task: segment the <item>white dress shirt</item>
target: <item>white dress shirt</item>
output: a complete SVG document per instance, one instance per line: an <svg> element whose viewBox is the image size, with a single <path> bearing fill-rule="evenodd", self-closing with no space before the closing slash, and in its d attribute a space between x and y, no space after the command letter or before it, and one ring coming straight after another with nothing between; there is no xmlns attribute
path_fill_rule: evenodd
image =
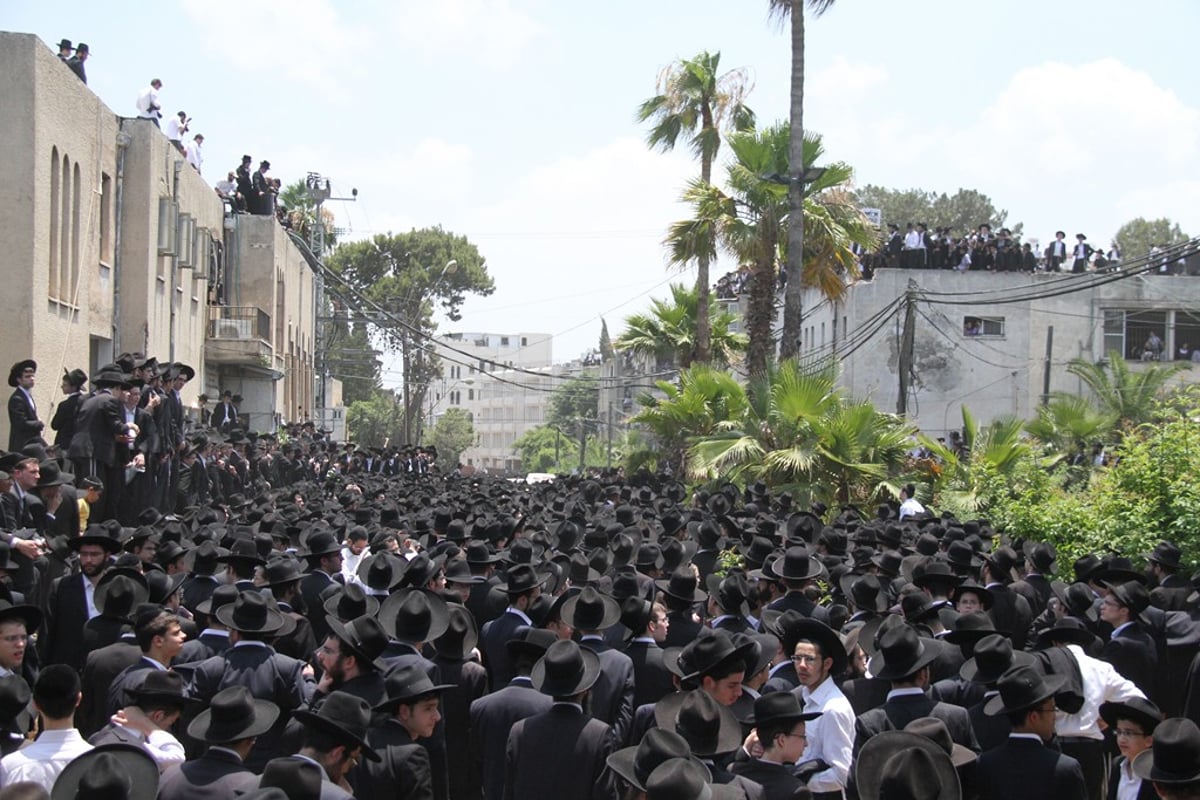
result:
<svg viewBox="0 0 1200 800"><path fill-rule="evenodd" d="M1144 698L1144 694L1130 681L1121 676L1110 663L1087 656L1078 645L1070 644L1065 648L1075 657L1080 669L1084 698L1084 702L1079 712L1072 714L1058 712L1055 729L1058 736L1104 740L1098 725L1100 704L1107 702L1122 702L1134 698Z"/></svg>
<svg viewBox="0 0 1200 800"><path fill-rule="evenodd" d="M100 613L95 603L95 592L96 586L86 575L80 574L79 578L83 583L84 595L87 608L88 619L92 619L100 615Z"/></svg>
<svg viewBox="0 0 1200 800"><path fill-rule="evenodd" d="M830 792L841 791L847 786L855 735L855 714L850 703L831 678L827 677L813 692L803 685L799 689L805 712L821 711L822 715L807 722L805 728L807 740L802 760L822 759L831 766L827 769L814 775L807 784L811 792Z"/></svg>
<svg viewBox="0 0 1200 800"><path fill-rule="evenodd" d="M63 730L48 730L41 733L37 740L24 746L19 750L0 759L0 785L6 786L21 781L32 781L42 786L49 792L58 776L70 761L93 748L75 728Z"/></svg>
<svg viewBox="0 0 1200 800"><path fill-rule="evenodd" d="M1118 768L1119 779L1115 795L1117 800L1136 800L1141 787L1142 779L1133 773L1129 759L1121 759Z"/></svg>
<svg viewBox="0 0 1200 800"><path fill-rule="evenodd" d="M158 765L160 773L170 766L183 763L186 759L186 754L182 745L169 731L159 729L151 732L148 738L136 730L125 726L119 726L114 723L115 727L119 727L130 737L140 741L143 747Z"/></svg>

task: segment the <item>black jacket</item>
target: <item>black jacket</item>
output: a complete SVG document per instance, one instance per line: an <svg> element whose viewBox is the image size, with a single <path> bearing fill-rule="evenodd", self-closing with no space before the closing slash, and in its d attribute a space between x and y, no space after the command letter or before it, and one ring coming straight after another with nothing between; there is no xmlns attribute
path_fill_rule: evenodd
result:
<svg viewBox="0 0 1200 800"><path fill-rule="evenodd" d="M256 788L258 781L257 776L246 768L236 753L224 748L210 748L199 758L166 768L159 780L158 800L223 800Z"/></svg>
<svg viewBox="0 0 1200 800"><path fill-rule="evenodd" d="M552 699L532 688L529 677L517 677L509 685L470 703L469 749L474 768L480 776L484 800L501 800L504 788L504 761L508 734L514 724L523 719L548 711L553 704Z"/></svg>
<svg viewBox="0 0 1200 800"><path fill-rule="evenodd" d="M1015 797L1024 800L1086 800L1086 790L1081 768L1076 760L1031 739L1010 737L1004 744L981 755L977 763L977 783L981 800L1010 800Z"/></svg>
<svg viewBox="0 0 1200 800"><path fill-rule="evenodd" d="M13 452L20 451L22 447L31 441L40 437L44 424L37 417L36 411L24 393L20 388L16 388L10 398L8 404L8 414L10 426L10 433L8 451Z"/></svg>
<svg viewBox="0 0 1200 800"><path fill-rule="evenodd" d="M942 720L946 725L954 742L979 752L979 745L972 728L967 709L933 701L923 693L895 697L876 708L859 715L856 721L856 734L854 746L854 754L856 758L864 743L873 736L884 731L902 730L915 719L932 716Z"/></svg>
<svg viewBox="0 0 1200 800"><path fill-rule="evenodd" d="M421 745L413 742L407 730L394 718L389 718L381 725L371 727L367 737L368 744L382 759L376 762L364 758L349 779L355 788L354 797L359 800L434 800L432 773L428 753Z"/></svg>
<svg viewBox="0 0 1200 800"><path fill-rule="evenodd" d="M509 735L506 749L505 766L504 800L525 800L529 798L554 798L558 800L614 800L615 794L605 761L613 750L613 742L609 726L579 711L578 707L559 702L546 712L517 722Z"/></svg>

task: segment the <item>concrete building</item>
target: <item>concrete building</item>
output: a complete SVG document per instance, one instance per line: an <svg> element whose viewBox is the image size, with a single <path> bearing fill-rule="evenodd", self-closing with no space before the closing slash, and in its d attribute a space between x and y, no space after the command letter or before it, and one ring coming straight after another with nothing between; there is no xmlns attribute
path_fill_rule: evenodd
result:
<svg viewBox="0 0 1200 800"><path fill-rule="evenodd" d="M121 118L109 109L35 35L0 32L0 167L6 179L0 186L0 252L5 253L0 311L16 333L0 339L0 363L7 365L31 356L39 362L40 376L33 395L43 422L52 417L62 371L80 367L90 375L121 352L141 352L194 366L198 377L184 390L183 403L194 410L198 393L228 388L243 395L252 429L273 430L276 419L301 419L312 413L312 272L272 218L226 217L221 200L150 121ZM7 435L5 416L0 435Z"/></svg>
<svg viewBox="0 0 1200 800"><path fill-rule="evenodd" d="M1032 419L1043 396L1044 380L1049 374L1049 390L1085 394L1088 388L1065 367L1075 357L1098 362L1114 349L1138 366L1151 331L1164 341L1163 358L1168 360L1181 344L1200 345L1200 277L1143 275L1077 290L1090 284L1095 275L1037 274L880 269L872 281L853 284L843 302L827 304L813 291L805 292L802 355L815 360L835 355L841 362L841 382L854 397L871 399L880 410L897 411L906 295L913 281L913 313L912 382L905 405L907 414L926 434L940 436L961 427L961 406L966 405L981 424L1005 415ZM1001 302L1035 293L1058 296ZM1053 327L1050 361L1045 354ZM1181 379L1195 380L1189 371Z"/></svg>

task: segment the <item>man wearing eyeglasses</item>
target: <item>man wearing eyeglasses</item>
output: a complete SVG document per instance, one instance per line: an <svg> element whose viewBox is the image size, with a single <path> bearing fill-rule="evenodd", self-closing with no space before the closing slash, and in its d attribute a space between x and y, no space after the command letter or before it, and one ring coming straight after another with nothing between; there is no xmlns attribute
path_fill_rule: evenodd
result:
<svg viewBox="0 0 1200 800"><path fill-rule="evenodd" d="M829 767L809 777L807 785L815 800L836 800L842 796L849 777L855 733L855 714L849 701L837 686L833 678L845 670L848 658L844 647L836 632L816 619L799 619L789 626L789 638L796 637L792 660L800 685L793 693L801 702L805 712L820 714L807 725L807 744L800 762L824 761Z"/></svg>

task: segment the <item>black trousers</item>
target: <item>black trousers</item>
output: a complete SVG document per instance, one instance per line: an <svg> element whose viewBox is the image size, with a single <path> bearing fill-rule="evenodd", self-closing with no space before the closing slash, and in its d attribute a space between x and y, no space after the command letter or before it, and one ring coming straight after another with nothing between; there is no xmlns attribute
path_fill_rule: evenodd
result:
<svg viewBox="0 0 1200 800"><path fill-rule="evenodd" d="M1063 753L1076 759L1080 763L1089 800L1105 800L1108 772L1104 741L1085 738L1066 737L1057 739Z"/></svg>

